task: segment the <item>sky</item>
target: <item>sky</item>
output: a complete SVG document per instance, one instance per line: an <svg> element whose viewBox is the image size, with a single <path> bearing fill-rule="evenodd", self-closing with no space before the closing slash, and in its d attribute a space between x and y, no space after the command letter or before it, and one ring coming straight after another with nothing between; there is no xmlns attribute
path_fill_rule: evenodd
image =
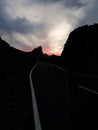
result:
<svg viewBox="0 0 98 130"><path fill-rule="evenodd" d="M62 51L68 37L71 31L80 26L86 25L86 24L90 25L98 22L98 0L0 0L0 34L4 40L5 40L12 46L18 49L25 51L30 51L39 46L42 46L43 50L43 53L60 55Z"/></svg>

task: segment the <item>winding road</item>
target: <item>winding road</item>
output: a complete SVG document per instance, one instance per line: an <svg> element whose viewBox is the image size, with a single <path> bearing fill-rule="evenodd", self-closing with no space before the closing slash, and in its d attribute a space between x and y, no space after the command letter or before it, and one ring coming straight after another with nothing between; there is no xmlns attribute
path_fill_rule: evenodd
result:
<svg viewBox="0 0 98 130"><path fill-rule="evenodd" d="M50 130L54 129L59 130L61 127L61 129L65 127L65 80L65 70L57 66L53 65L49 63L39 62L41 63L37 63L31 70L29 75L31 91L32 98L32 102L33 112L34 118L35 130Z"/></svg>
<svg viewBox="0 0 98 130"><path fill-rule="evenodd" d="M31 95L32 97L32 104L34 117L35 130L42 130L41 125L39 114L37 104L35 93L33 84L32 79L32 73L35 68L36 68L39 63L38 63L31 69L29 77L30 79Z"/></svg>

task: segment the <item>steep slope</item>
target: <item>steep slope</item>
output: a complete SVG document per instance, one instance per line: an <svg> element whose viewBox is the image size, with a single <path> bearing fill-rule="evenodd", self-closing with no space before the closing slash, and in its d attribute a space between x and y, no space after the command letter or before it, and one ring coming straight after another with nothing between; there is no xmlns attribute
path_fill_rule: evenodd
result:
<svg viewBox="0 0 98 130"><path fill-rule="evenodd" d="M19 129L24 130L30 129L28 130L34 129L33 119L32 106L31 99L31 95L29 81L29 74L31 67L33 67L40 59L43 54L42 55L42 51L41 47L37 48L32 51L27 53L22 51L20 51L10 46L10 45L0 38L0 129L3 130L15 130Z"/></svg>
<svg viewBox="0 0 98 130"><path fill-rule="evenodd" d="M76 129L74 130L93 129L98 129L97 121L98 111L98 103L97 105L98 97L98 35L97 37L98 31L98 24L93 24L95 25L87 26L87 25L76 29L72 32L70 34L68 39L66 43L63 51L61 57L62 65L65 69L69 70L67 73L69 72L67 79L66 79L68 83L66 87L66 97L68 102L66 102L66 106L68 106L68 129L71 130Z"/></svg>
<svg viewBox="0 0 98 130"><path fill-rule="evenodd" d="M71 32L68 39L66 43L63 51L61 55L63 62L63 63L65 67L66 68L73 69L71 70L87 73L85 72L90 73L98 73L98 35L97 37L98 31L98 24L93 24L95 25L87 26L88 25L81 27L80 27Z"/></svg>

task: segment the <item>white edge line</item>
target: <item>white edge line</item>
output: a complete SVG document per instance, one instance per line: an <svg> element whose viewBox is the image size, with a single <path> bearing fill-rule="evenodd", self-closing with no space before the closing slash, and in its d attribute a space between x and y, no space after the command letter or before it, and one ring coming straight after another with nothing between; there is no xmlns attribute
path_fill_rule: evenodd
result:
<svg viewBox="0 0 98 130"><path fill-rule="evenodd" d="M35 68L36 68L39 63L37 63L31 70L29 75L30 81L31 92L32 100L33 108L34 120L35 126L35 130L42 130L41 126L41 122L40 121L38 109L37 104L35 93L34 89L33 85L34 87L32 80L32 73Z"/></svg>
<svg viewBox="0 0 98 130"><path fill-rule="evenodd" d="M63 71L69 71L64 69L63 68L53 64L47 62L43 62L41 63L46 63L50 65Z"/></svg>
<svg viewBox="0 0 98 130"><path fill-rule="evenodd" d="M85 90L86 90L95 94L98 94L98 92L90 89L84 87L80 85L77 86Z"/></svg>
<svg viewBox="0 0 98 130"><path fill-rule="evenodd" d="M93 75L88 74L84 74L72 71L74 72L71 73L77 76L78 74L78 76L82 76L92 78L97 78L98 80L98 76L91 74Z"/></svg>

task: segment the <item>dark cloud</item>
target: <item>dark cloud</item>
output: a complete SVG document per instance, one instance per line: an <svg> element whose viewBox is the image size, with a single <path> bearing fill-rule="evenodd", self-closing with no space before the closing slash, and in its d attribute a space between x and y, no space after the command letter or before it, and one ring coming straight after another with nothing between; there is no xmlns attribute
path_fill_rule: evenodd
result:
<svg viewBox="0 0 98 130"><path fill-rule="evenodd" d="M88 3L84 2L83 4L82 0L81 1L79 0L65 0L65 3L67 7L78 7L79 8L84 6Z"/></svg>
<svg viewBox="0 0 98 130"><path fill-rule="evenodd" d="M9 33L16 32L25 33L29 31L30 31L31 27L31 25L29 21L25 18L21 18L17 17L18 18L13 19L8 15L5 9L6 8L6 4L5 0L4 1L0 1L0 34Z"/></svg>
<svg viewBox="0 0 98 130"><path fill-rule="evenodd" d="M6 4L6 0L2 1L0 1L0 35L7 34L9 34L15 32L23 34L30 33L35 33L37 36L37 32L38 32L42 31L45 27L45 25L44 21L41 23L35 23L34 21L34 23L30 21L25 17L17 17L13 18L7 13L6 9L5 9L7 5ZM14 16L14 13L13 14Z"/></svg>
<svg viewBox="0 0 98 130"><path fill-rule="evenodd" d="M65 42L65 38L61 38L64 37L64 33L67 34L73 29L84 24L89 24L98 21L98 16L97 9L98 1L93 8L92 0L19 0L21 1L15 0L0 0L0 35L6 35L10 40L13 39L12 42L17 43L19 47L19 45L23 48L29 46L29 44L31 48L33 42L34 47L36 47L36 45L42 45L47 48L51 47L52 48L62 47ZM68 31L64 31L64 28L66 30ZM7 9L9 10L11 11L7 11ZM58 33L56 32L60 32L60 34ZM58 41L62 41L61 43ZM15 1L16 5L14 3ZM69 27L68 28L68 29L65 28ZM12 16L15 15L14 17Z"/></svg>
<svg viewBox="0 0 98 130"><path fill-rule="evenodd" d="M63 1L61 0L38 0L36 1L43 2L48 2L52 3L60 1Z"/></svg>
<svg viewBox="0 0 98 130"><path fill-rule="evenodd" d="M98 1L97 0L91 1L93 0L87 0L88 2L88 3L87 7L81 12L86 15L85 16L83 19L82 18L80 22L79 20L78 26L89 25L96 23L98 23ZM86 13L85 14L85 12L86 12Z"/></svg>
<svg viewBox="0 0 98 130"><path fill-rule="evenodd" d="M6 5L6 0L2 0L4 1L0 1L0 33L9 33L7 32L11 33L14 32L24 33L33 32L33 30L35 27L38 31L38 27L40 31L40 28L45 27L42 25L36 25L32 23L32 25L24 16L23 18L17 17L14 19L11 18L7 13L5 9ZM33 2L38 3L36 2L42 3L40 2L47 3L54 3L61 2L65 3L66 7L80 7L84 6L84 3L83 3L78 0L30 0L29 3L30 5L32 1Z"/></svg>
<svg viewBox="0 0 98 130"><path fill-rule="evenodd" d="M25 18L20 18L18 17L14 19L11 19L7 16L9 15L4 15L6 16L1 16L0 19L0 33L9 33L16 32L23 33L27 33L33 31L30 29L34 29L30 27L32 27L32 26L29 21Z"/></svg>
<svg viewBox="0 0 98 130"><path fill-rule="evenodd" d="M43 3L58 3L59 2L64 4L62 5L65 5L67 7L81 7L86 5L88 3L81 1L83 0L79 1L81 0L30 0L30 2L34 2Z"/></svg>
<svg viewBox="0 0 98 130"><path fill-rule="evenodd" d="M67 1L65 0L29 0L32 2L45 3L53 3L63 1Z"/></svg>

